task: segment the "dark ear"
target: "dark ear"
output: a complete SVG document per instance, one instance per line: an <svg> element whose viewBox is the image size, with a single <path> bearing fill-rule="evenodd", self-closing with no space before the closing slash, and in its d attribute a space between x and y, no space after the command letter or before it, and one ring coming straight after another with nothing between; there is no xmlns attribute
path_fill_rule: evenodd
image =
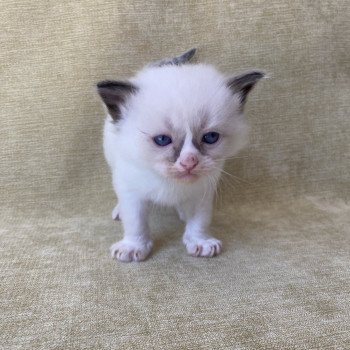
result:
<svg viewBox="0 0 350 350"><path fill-rule="evenodd" d="M123 82L106 80L98 83L97 88L99 94L107 107L110 114L114 121L117 121L121 116L121 110L120 108L122 104L124 104L130 95L137 92L138 88L128 82Z"/></svg>
<svg viewBox="0 0 350 350"><path fill-rule="evenodd" d="M241 105L243 109L243 107L246 101L247 96L257 82L264 77L265 77L265 73L261 71L251 71L231 78L228 80L227 85L232 91L234 94L238 94L239 98L241 102Z"/></svg>

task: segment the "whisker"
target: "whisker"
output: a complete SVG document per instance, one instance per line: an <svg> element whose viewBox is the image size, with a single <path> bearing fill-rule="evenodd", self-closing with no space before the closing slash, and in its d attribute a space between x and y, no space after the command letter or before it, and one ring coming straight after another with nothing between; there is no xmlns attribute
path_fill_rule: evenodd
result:
<svg viewBox="0 0 350 350"><path fill-rule="evenodd" d="M224 170L222 170L222 173L230 177L234 180L239 183L241 182L242 183L251 184L250 182L237 176L230 173Z"/></svg>
<svg viewBox="0 0 350 350"><path fill-rule="evenodd" d="M220 200L222 200L222 196L220 196L220 193L219 180L216 181L214 180L215 181L213 185L215 190L215 203L217 206L221 206Z"/></svg>
<svg viewBox="0 0 350 350"><path fill-rule="evenodd" d="M209 187L205 186L205 190L201 200L200 203L200 205L203 204L204 198L205 198L207 194L208 188Z"/></svg>
<svg viewBox="0 0 350 350"><path fill-rule="evenodd" d="M209 184L211 188L211 192L212 191L214 192L215 202L217 199L217 187L215 179L213 175L209 175L208 178Z"/></svg>
<svg viewBox="0 0 350 350"><path fill-rule="evenodd" d="M246 159L250 157L248 156L234 156L230 157L216 158L215 157L215 161L223 161L235 159Z"/></svg>
<svg viewBox="0 0 350 350"><path fill-rule="evenodd" d="M235 185L229 181L230 179L231 178L227 178L223 176L221 178L223 185L228 186L232 189L235 190L237 189L237 185L239 187L241 187L241 183L237 182L236 181Z"/></svg>
<svg viewBox="0 0 350 350"><path fill-rule="evenodd" d="M250 182L239 177L228 172L221 168L217 167L212 167L218 170L220 170L221 174L224 174L230 177L237 182L241 182L245 183L250 184Z"/></svg>

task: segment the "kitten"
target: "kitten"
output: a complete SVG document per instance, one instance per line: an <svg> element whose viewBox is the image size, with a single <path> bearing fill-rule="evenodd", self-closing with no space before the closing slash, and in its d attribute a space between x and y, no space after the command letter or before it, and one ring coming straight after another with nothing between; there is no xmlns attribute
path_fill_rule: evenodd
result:
<svg viewBox="0 0 350 350"><path fill-rule="evenodd" d="M193 256L212 257L220 253L222 245L220 241L211 236L209 232L214 194L225 160L236 154L246 143L247 127L242 115L247 96L257 81L264 77L264 73L255 70L238 76L226 78L211 65L199 64L186 64L195 52L195 48L179 56L155 62L147 66L128 82L114 81L103 81L97 84L98 92L106 106L107 116L104 128L104 151L106 159L112 171L113 185L119 201L112 214L115 219L121 218L124 229L124 238L111 246L112 257L124 262L145 260L150 253L152 246L147 217L150 203L154 203L175 207L180 217L186 224L183 241L189 254Z"/></svg>

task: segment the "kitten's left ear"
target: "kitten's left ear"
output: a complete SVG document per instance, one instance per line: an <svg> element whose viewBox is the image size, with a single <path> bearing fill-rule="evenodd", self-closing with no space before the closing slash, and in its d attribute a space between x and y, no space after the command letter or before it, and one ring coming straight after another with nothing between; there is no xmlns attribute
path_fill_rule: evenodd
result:
<svg viewBox="0 0 350 350"><path fill-rule="evenodd" d="M227 86L231 89L234 94L238 95L239 99L241 103L241 108L243 108L248 94L259 80L265 77L265 73L261 71L252 71L230 78L227 82Z"/></svg>
<svg viewBox="0 0 350 350"><path fill-rule="evenodd" d="M128 82L124 82L107 80L97 83L97 89L100 96L107 107L108 111L110 115L115 122L121 118L121 106L126 102L130 95L137 92L138 88L130 83Z"/></svg>

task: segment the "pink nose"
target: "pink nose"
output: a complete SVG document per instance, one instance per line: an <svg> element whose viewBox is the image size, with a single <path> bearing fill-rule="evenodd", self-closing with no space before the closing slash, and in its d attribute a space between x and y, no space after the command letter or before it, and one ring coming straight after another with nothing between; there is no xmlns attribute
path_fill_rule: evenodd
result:
<svg viewBox="0 0 350 350"><path fill-rule="evenodd" d="M198 160L196 156L192 154L188 154L184 159L180 161L180 165L184 168L189 171L193 169L197 166L198 162Z"/></svg>

